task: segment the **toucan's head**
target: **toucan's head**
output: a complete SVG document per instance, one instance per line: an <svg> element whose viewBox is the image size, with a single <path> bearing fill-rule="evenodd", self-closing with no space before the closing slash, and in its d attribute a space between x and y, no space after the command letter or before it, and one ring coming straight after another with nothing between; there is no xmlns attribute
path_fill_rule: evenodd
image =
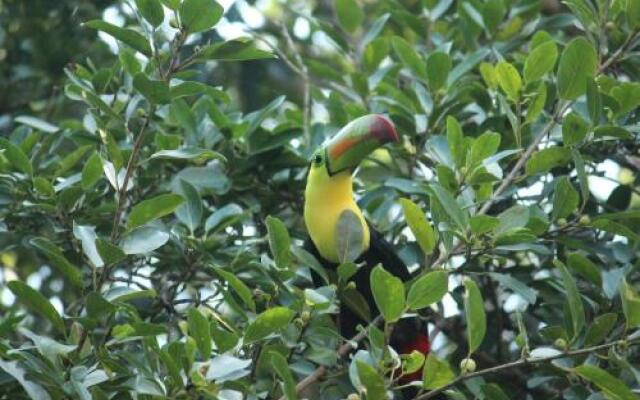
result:
<svg viewBox="0 0 640 400"><path fill-rule="evenodd" d="M311 173L325 172L330 177L343 172L351 174L364 158L376 149L388 142L398 141L399 137L393 124L387 117L377 114L371 114L355 119L344 127L329 141L314 153L311 163ZM318 169L325 169L319 172Z"/></svg>

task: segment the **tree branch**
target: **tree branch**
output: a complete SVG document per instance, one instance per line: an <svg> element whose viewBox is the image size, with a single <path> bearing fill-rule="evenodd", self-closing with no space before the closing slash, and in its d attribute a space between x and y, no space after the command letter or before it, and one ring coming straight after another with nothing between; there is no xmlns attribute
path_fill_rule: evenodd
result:
<svg viewBox="0 0 640 400"><path fill-rule="evenodd" d="M545 363L558 359L577 356L591 353L626 343L628 345L635 345L640 344L640 340L628 338L599 345L581 349L574 350L551 356L538 358L522 358L518 360L504 364L474 372L465 374L458 377L449 383L438 388L430 391L422 395L415 397L414 400L424 400L432 398L450 388L465 380L494 373L513 368L517 368L525 365Z"/></svg>

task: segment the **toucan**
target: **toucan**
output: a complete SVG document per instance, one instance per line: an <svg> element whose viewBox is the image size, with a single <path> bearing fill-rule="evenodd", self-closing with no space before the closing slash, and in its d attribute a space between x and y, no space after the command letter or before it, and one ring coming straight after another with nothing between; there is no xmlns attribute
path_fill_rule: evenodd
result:
<svg viewBox="0 0 640 400"><path fill-rule="evenodd" d="M379 314L372 294L369 275L375 266L379 264L406 283L411 277L406 265L399 257L392 246L365 218L353 195L353 184L352 175L363 160L376 149L387 143L400 141L393 122L383 115L371 114L355 119L342 128L327 142L313 153L307 179L304 203L304 220L310 237L304 245L322 264L326 270L336 270L341 261L345 261L343 254L347 247L344 241L349 239L360 248L347 250L355 253L355 263L361 266L352 278L356 289L366 301L373 317ZM426 355L430 349L429 338L419 318L400 319L396 325L389 344L401 355L417 350ZM366 326L368 322L358 308L343 303L340 307L338 322L341 335L349 339L356 333L358 324ZM344 238L339 226L347 222L354 224L359 229L352 229L360 238ZM402 383L420 379L420 372L400 377Z"/></svg>

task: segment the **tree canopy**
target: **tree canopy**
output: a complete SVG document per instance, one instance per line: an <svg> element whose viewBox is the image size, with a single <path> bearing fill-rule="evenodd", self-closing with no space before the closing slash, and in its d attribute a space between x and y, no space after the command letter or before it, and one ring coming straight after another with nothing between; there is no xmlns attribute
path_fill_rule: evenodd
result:
<svg viewBox="0 0 640 400"><path fill-rule="evenodd" d="M159 399L399 399L402 387L397 373L424 370L416 400L444 396L451 399L636 399L640 397L640 207L638 186L640 165L640 0L485 0L407 0L257 1L175 0L81 1L3 0L0 9L0 398ZM376 151L356 173L355 194L370 223L388 239L411 270L413 279L402 286L379 265L371 275L375 300L381 312L352 339L339 336L334 318L340 306L361 302L349 281L359 266L348 262L329 272L301 245L307 234L302 215L304 185L312 153L350 120L369 113L385 113L397 127L402 142ZM433 346L429 355L398 355L386 346L395 321L408 313L426 321ZM319 276L324 285L313 285L312 273Z"/></svg>

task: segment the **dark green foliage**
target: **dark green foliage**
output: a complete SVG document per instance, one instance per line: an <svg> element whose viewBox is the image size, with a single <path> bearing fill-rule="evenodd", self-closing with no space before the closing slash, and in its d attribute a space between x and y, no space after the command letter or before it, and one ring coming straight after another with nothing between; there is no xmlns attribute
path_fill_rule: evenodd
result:
<svg viewBox="0 0 640 400"><path fill-rule="evenodd" d="M215 0L51 1L4 0L0 6L0 393L2 399L298 398L339 399L400 397L398 372L423 370L422 399L441 394L453 399L638 398L640 303L638 170L640 121L640 0L568 0L554 8L554 1L478 0L271 2L250 36L225 40L230 22L240 23L255 2L235 2L225 11ZM355 222L346 217L339 228L343 263L329 271L301 246L306 235L302 214L306 167L314 150L347 122L372 111L389 115L401 136L400 144L376 151L359 169L354 192L366 216L414 273L403 283L381 264L369 276L374 298L364 299L354 282L360 267L348 238ZM402 327L406 313L424 320L438 340L428 357L416 353L399 356L385 347L394 326ZM366 317L375 304L383 313L357 336L358 350L350 349L339 335L334 317L347 302ZM295 387L314 371L322 382L302 393Z"/></svg>

